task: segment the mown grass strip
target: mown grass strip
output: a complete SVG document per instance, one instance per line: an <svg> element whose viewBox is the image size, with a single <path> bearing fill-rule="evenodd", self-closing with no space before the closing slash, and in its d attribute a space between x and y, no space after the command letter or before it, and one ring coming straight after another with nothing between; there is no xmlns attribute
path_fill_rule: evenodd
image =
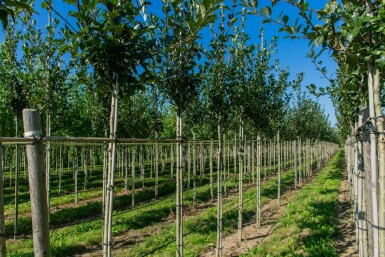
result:
<svg viewBox="0 0 385 257"><path fill-rule="evenodd" d="M70 256L74 253L83 250L88 247L97 244L101 241L102 229L102 220L96 220L89 222L75 225L59 229L51 232L51 242L52 254L55 256ZM167 197L164 201L158 202L153 205L137 210L119 215L114 218L113 233L116 236L131 229L139 230L165 220L171 213L175 212L175 201L174 197L169 198ZM7 248L9 256L33 256L33 247L31 238L14 241L7 241ZM210 200L210 186L207 184L197 188L197 202L204 202ZM187 207L192 205L192 190L190 190L184 195L185 200L184 205ZM234 188L236 184L236 179L227 181L228 188ZM161 192L161 187L159 195L168 195L164 192ZM174 183L170 183L169 187L175 187ZM83 216L80 211L77 216L81 217ZM214 192L216 192L216 188L214 185Z"/></svg>
<svg viewBox="0 0 385 257"><path fill-rule="evenodd" d="M210 247L215 245L217 224L216 221L216 207L211 207L206 210L200 211L197 215L184 218L184 256L198 256L201 252ZM175 239L175 224L168 227L149 236L142 242L134 245L130 248L126 249L118 249L114 252L114 256L145 256L151 252L150 256L171 256L175 254L175 242L168 244L169 242ZM223 217L224 235L234 232L237 227L237 219L238 215L237 208L238 195L235 194L225 199L223 207L224 211ZM256 207L255 198L256 190L254 185L244 191L244 210L243 214L244 222L248 222L252 220L254 216ZM266 203L269 199L275 199L277 192L277 178L275 177L266 181L262 184L261 195L261 200L262 204ZM290 170L282 174L281 181L281 188L283 193L294 185L294 171ZM158 247L167 244L164 248L158 249ZM158 251L153 252L154 248Z"/></svg>
<svg viewBox="0 0 385 257"><path fill-rule="evenodd" d="M322 257L326 256L331 257L338 256L334 246L333 239L337 234L335 221L337 216L338 195L341 177L343 170L343 151L339 151L329 164L318 174L311 184L302 188L298 197L286 207L286 211L284 215L277 224L274 233L243 257L258 256L268 257L277 256L291 256L289 257L303 256Z"/></svg>

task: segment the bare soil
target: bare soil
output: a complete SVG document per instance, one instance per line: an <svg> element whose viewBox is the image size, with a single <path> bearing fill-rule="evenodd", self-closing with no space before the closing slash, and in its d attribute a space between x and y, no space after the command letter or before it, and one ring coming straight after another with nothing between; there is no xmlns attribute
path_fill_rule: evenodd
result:
<svg viewBox="0 0 385 257"><path fill-rule="evenodd" d="M286 205L294 199L298 194L300 190L287 190L281 197L281 204L279 207L276 199L272 199L262 206L262 220L260 228L254 222L244 225L242 232L242 240L240 243L238 240L238 236L237 232L231 234L223 238L223 244L222 255L225 257L233 257L238 256L242 254L248 253L251 248L254 247L264 240L264 239L274 231L274 228L278 220L284 213ZM211 248L210 250L199 255L203 257L208 257L215 256L216 250L215 248Z"/></svg>
<svg viewBox="0 0 385 257"><path fill-rule="evenodd" d="M356 238L354 220L352 214L352 207L350 202L349 189L349 183L347 178L347 174L348 173L344 172L340 187L338 199L339 199L337 221L337 228L340 233L339 234L335 241L335 247L340 257L354 257L358 256L358 253L356 245Z"/></svg>

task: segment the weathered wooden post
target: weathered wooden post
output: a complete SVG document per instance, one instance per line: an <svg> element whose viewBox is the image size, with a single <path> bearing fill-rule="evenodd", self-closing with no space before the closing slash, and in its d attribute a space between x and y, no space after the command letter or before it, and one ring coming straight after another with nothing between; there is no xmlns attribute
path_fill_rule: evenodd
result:
<svg viewBox="0 0 385 257"><path fill-rule="evenodd" d="M43 143L37 140L36 139L33 143L26 146L28 162L28 169L31 205L32 221L33 235L34 255L35 257L46 256L51 256L50 251L50 239L48 217L48 209L44 160L45 155L44 152ZM34 138L38 138L42 136L39 111L35 109L23 109L24 137Z"/></svg>

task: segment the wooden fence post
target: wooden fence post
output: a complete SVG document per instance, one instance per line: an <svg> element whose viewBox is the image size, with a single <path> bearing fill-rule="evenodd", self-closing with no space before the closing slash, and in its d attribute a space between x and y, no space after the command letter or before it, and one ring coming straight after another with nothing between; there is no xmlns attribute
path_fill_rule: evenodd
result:
<svg viewBox="0 0 385 257"><path fill-rule="evenodd" d="M32 222L33 233L34 257L46 256L50 256L50 239L48 219L48 211L47 196L45 174L44 157L45 157L44 153L43 142L35 141L34 143L26 146L28 161L28 170L30 191ZM35 109L23 109L24 137L32 137L37 138L42 136L39 111Z"/></svg>

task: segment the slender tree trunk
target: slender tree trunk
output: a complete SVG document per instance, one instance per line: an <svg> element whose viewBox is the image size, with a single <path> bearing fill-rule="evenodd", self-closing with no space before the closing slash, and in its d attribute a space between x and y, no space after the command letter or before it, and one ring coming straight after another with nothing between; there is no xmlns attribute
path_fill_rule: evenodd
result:
<svg viewBox="0 0 385 257"><path fill-rule="evenodd" d="M380 77L380 70L376 67L374 70L373 93L374 107L375 115L378 117L376 123L376 127L378 134L378 171L378 185L379 183L378 192L379 214L378 220L380 228L385 228L385 146L384 123L384 117L382 111L381 100ZM379 229L379 247L380 257L385 257L385 229Z"/></svg>
<svg viewBox="0 0 385 257"><path fill-rule="evenodd" d="M155 165L155 199L159 198L158 197L158 192L159 176L159 157L158 148L158 144L156 141L155 146L155 159L154 157Z"/></svg>
<svg viewBox="0 0 385 257"><path fill-rule="evenodd" d="M88 172L87 155L87 149L88 148L84 147L83 158L83 164L84 180L84 190L88 189L87 188L88 180Z"/></svg>
<svg viewBox="0 0 385 257"><path fill-rule="evenodd" d="M144 160L143 145L141 145L140 148L140 164L141 176L142 188L146 187L145 186L144 182L145 174L144 175L145 171Z"/></svg>
<svg viewBox="0 0 385 257"><path fill-rule="evenodd" d="M256 188L256 197L257 203L256 219L256 223L257 227L260 227L261 223L261 175L261 134L262 133L258 132L257 137L257 176L256 181L257 179Z"/></svg>
<svg viewBox="0 0 385 257"><path fill-rule="evenodd" d="M5 225L4 206L4 183L3 176L4 172L3 167L3 148L0 143L0 257L6 257L6 246L5 229Z"/></svg>
<svg viewBox="0 0 385 257"><path fill-rule="evenodd" d="M280 138L280 134L278 130L277 139L277 155L278 161L277 159L278 165L278 181L277 198L277 202L278 206L280 206L281 196L281 153Z"/></svg>
<svg viewBox="0 0 385 257"><path fill-rule="evenodd" d="M191 146L190 142L188 142L187 149L187 167L188 165L187 170L187 188L188 190L191 186ZM210 187L210 188L212 192L212 183ZM213 164L211 163L210 163L211 165Z"/></svg>
<svg viewBox="0 0 385 257"><path fill-rule="evenodd" d="M75 200L75 204L78 205L78 157L77 148L75 145L75 149L74 164L74 178L75 182L74 184Z"/></svg>
<svg viewBox="0 0 385 257"><path fill-rule="evenodd" d="M221 125L222 135L223 133L222 140L222 147L221 152L222 150L220 157L221 155L222 171L222 184L221 182L223 189L222 187L223 192L222 197L223 199L223 195L227 195L226 178L226 159L225 155L226 143L226 137L224 133L223 132L223 125Z"/></svg>
<svg viewBox="0 0 385 257"><path fill-rule="evenodd" d="M210 145L210 155L209 159L210 165L210 192L211 200L212 202L214 197L213 188L213 143L211 140Z"/></svg>
<svg viewBox="0 0 385 257"><path fill-rule="evenodd" d="M196 164L196 146L195 137L195 133L193 133L193 141L194 139L193 148L193 207L196 208L196 194L197 196L196 189L197 176L196 171L197 173Z"/></svg>
<svg viewBox="0 0 385 257"><path fill-rule="evenodd" d="M298 160L299 164L298 162L299 172L298 176L299 178L299 184L300 188L302 186L303 170L302 153L302 143L301 139L298 139Z"/></svg>
<svg viewBox="0 0 385 257"><path fill-rule="evenodd" d="M371 159L371 171L372 187L371 185L372 200L373 208L372 206L373 215L373 219L372 224L374 225L373 230L373 257L379 257L379 232L378 228L379 224L379 219L378 212L379 214L378 199L378 169L377 146L377 139L375 134L371 133L370 139ZM370 64L368 67L368 78L369 100L369 117L375 117L374 94L374 77L373 68ZM372 122L375 127L376 121L372 119Z"/></svg>
<svg viewBox="0 0 385 257"><path fill-rule="evenodd" d="M111 257L112 253L112 220L113 208L114 186L114 181L115 169L116 163L117 145L116 141L109 143L109 160L107 182L107 194L105 215L104 218L103 257ZM110 127L110 138L116 138L117 132L118 108L118 77L116 77L116 83L112 97L111 104Z"/></svg>
<svg viewBox="0 0 385 257"><path fill-rule="evenodd" d="M217 236L216 251L216 255L217 257L221 257L222 255L222 217L223 207L222 203L223 199L222 185L223 169L223 129L220 123L218 126L218 158L217 189ZM219 122L222 123L221 118L219 118Z"/></svg>
<svg viewBox="0 0 385 257"><path fill-rule="evenodd" d="M19 205L18 201L19 187L19 146L20 145L16 144L15 149L15 194L14 198L15 197L14 201L15 201L14 221L14 240L17 240L18 234L18 223L19 223L18 219ZM16 138L18 135L18 118L16 114L16 134Z"/></svg>
<svg viewBox="0 0 385 257"><path fill-rule="evenodd" d="M183 250L183 156L182 133L182 119L180 110L178 110L177 115L177 131L176 129L177 135L177 160L176 183L176 257L184 257Z"/></svg>
<svg viewBox="0 0 385 257"><path fill-rule="evenodd" d="M293 147L294 163L294 169L295 183L295 187L297 190L298 184L298 178L297 157L297 145L295 139L293 143Z"/></svg>
<svg viewBox="0 0 385 257"><path fill-rule="evenodd" d="M59 154L60 163L59 174L59 178L58 193L59 197L61 194L61 186L62 182L63 168L63 162L62 149L62 145L60 145Z"/></svg>
<svg viewBox="0 0 385 257"><path fill-rule="evenodd" d="M51 158L51 145L49 141L48 141L46 145L46 184L47 194L48 214L48 220L50 220L50 190L51 184L50 186L51 180L50 176ZM46 117L46 131L47 137L50 137L51 135L51 117L50 112L51 111L47 110Z"/></svg>
<svg viewBox="0 0 385 257"><path fill-rule="evenodd" d="M128 191L128 169L130 164L129 161L130 157L129 156L130 152L129 149L130 149L127 145L126 150L125 157L126 163L125 167L124 182L124 187L126 195Z"/></svg>
<svg viewBox="0 0 385 257"><path fill-rule="evenodd" d="M238 241L241 242L242 240L243 217L243 172L244 166L243 168L244 162L244 146L243 121L241 118L240 130L239 151L239 187L238 216Z"/></svg>
<svg viewBox="0 0 385 257"><path fill-rule="evenodd" d="M131 206L134 207L135 205L135 153L135 146L132 146L131 153L131 159L132 157L131 164L131 180L132 178L131 185L131 191L132 201Z"/></svg>
<svg viewBox="0 0 385 257"><path fill-rule="evenodd" d="M250 144L247 144L247 169L248 173L249 185L251 185L252 181L251 166L251 148Z"/></svg>
<svg viewBox="0 0 385 257"><path fill-rule="evenodd" d="M362 173L362 208L364 211L361 216L363 220L362 224L363 234L363 256L373 256L373 238L372 231L373 230L369 229L368 223L373 215L371 210L372 208L372 202L370 190L371 186L370 159L370 140L367 128L364 127L363 131L361 149L362 155L361 163ZM361 123L367 120L369 115L367 106L362 113L362 119Z"/></svg>

